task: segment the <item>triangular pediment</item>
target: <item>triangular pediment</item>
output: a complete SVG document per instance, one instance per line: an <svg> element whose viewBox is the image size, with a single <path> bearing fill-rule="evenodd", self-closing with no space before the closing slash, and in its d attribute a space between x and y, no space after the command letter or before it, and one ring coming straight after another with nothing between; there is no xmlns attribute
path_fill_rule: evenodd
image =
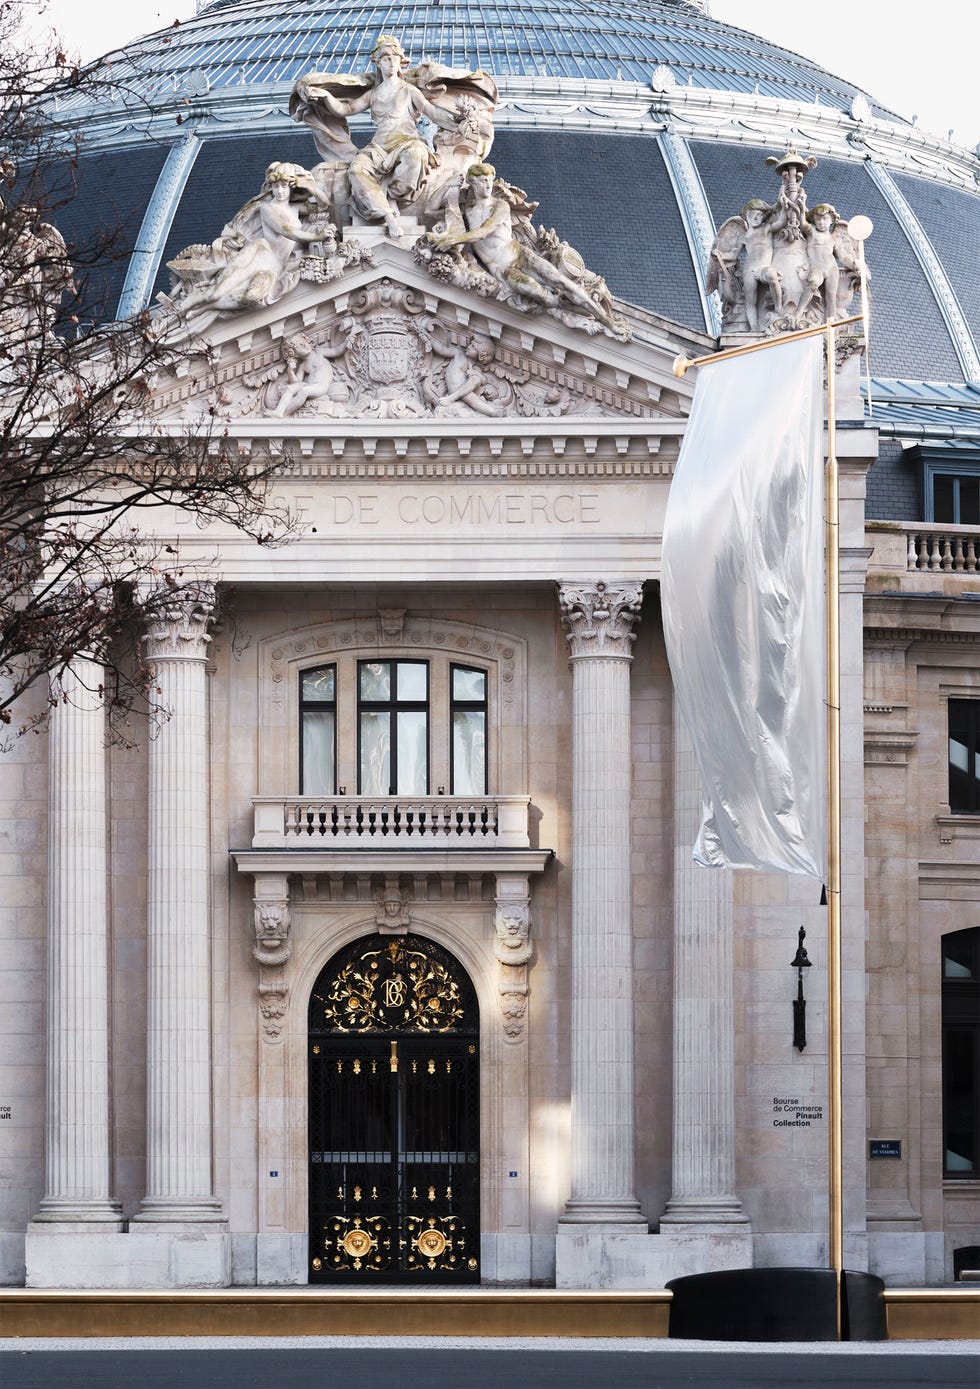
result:
<svg viewBox="0 0 980 1389"><path fill-rule="evenodd" d="M641 321L629 342L612 336L593 323L563 322L548 313L529 314L433 278L405 247L383 240L325 284L303 280L273 306L234 313L211 324L205 334L182 341L176 362L153 383L152 412L160 424L222 419L241 426L250 423L288 435L341 426L420 421L461 422L468 433L494 429L502 422L587 418L596 421L676 421L688 415L691 386L673 376L670 366L678 351L700 349L702 337L638 311Z"/></svg>

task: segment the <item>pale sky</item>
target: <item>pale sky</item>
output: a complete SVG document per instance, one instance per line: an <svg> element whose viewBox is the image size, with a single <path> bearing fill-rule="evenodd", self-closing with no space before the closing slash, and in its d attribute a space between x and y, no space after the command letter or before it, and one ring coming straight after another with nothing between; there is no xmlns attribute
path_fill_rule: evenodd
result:
<svg viewBox="0 0 980 1389"><path fill-rule="evenodd" d="M709 0L712 17L751 31L815 60L831 72L860 86L905 117L917 116L921 127L945 137L951 127L957 143L973 149L980 141L980 98L976 74L980 40L980 8L975 0L935 0L924 6L903 0L816 0L793 4L783 0ZM93 58L140 35L194 17L195 0L48 0L43 23L55 25L70 47L77 49L83 59Z"/></svg>

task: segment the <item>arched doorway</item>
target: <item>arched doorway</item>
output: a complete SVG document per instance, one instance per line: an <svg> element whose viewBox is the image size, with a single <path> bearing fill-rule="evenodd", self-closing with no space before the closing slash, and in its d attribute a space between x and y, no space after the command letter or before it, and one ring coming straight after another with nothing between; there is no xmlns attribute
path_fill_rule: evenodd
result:
<svg viewBox="0 0 980 1389"><path fill-rule="evenodd" d="M438 946L417 936L373 936L358 940L335 955L318 976L311 995L309 1013L309 1278L311 1282L408 1283L479 1282L479 1018L475 989L459 962Z"/></svg>

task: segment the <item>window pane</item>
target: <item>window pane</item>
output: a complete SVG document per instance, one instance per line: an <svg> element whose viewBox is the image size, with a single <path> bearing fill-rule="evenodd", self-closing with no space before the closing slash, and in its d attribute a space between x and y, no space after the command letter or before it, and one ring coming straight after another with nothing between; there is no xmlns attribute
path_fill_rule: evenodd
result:
<svg viewBox="0 0 980 1389"><path fill-rule="evenodd" d="M484 795L486 790L486 716L484 711L454 710L453 718L453 793L459 795Z"/></svg>
<svg viewBox="0 0 980 1389"><path fill-rule="evenodd" d="M414 663L398 662L397 667L397 697L399 701L424 701L427 696L427 666L423 663Z"/></svg>
<svg viewBox="0 0 980 1389"><path fill-rule="evenodd" d="M484 702L486 698L486 672L455 667L453 671L453 687L452 696L455 701L475 701Z"/></svg>
<svg viewBox="0 0 980 1389"><path fill-rule="evenodd" d="M955 497L954 480L951 476L937 475L934 478L934 519L938 522L952 523L956 521L955 512Z"/></svg>
<svg viewBox="0 0 980 1389"><path fill-rule="evenodd" d="M302 753L302 787L304 795L333 795L335 786L334 752L335 748L333 711L308 711L303 714L302 725L303 744Z"/></svg>
<svg viewBox="0 0 980 1389"><path fill-rule="evenodd" d="M332 665L315 670L303 672L302 677L301 697L304 702L333 702L335 697L335 669Z"/></svg>
<svg viewBox="0 0 980 1389"><path fill-rule="evenodd" d="M398 754L397 759L397 795L425 795L427 791L427 714L423 711L410 712L398 712L397 717Z"/></svg>
<svg viewBox="0 0 980 1389"><path fill-rule="evenodd" d="M360 794L371 796L386 796L390 794L390 715L386 712L362 712L360 718Z"/></svg>
<svg viewBox="0 0 980 1389"><path fill-rule="evenodd" d="M951 810L962 813L980 812L980 700L950 700L948 706L949 746L949 799Z"/></svg>
<svg viewBox="0 0 980 1389"><path fill-rule="evenodd" d="M980 525L980 478L966 477L960 477L960 492L959 523L967 525Z"/></svg>
<svg viewBox="0 0 980 1389"><path fill-rule="evenodd" d="M949 1173L968 1173L978 1168L976 1099L977 1089L977 1029L949 1029L945 1029L943 1054L944 1090L945 1166Z"/></svg>
<svg viewBox="0 0 980 1389"><path fill-rule="evenodd" d="M943 937L943 977L952 978L971 979L977 976L977 948L980 941L980 932L975 928L970 928L948 934Z"/></svg>
<svg viewBox="0 0 980 1389"><path fill-rule="evenodd" d="M360 667L360 695L362 700L381 701L388 701L391 697L391 664L386 662L374 663L362 663Z"/></svg>

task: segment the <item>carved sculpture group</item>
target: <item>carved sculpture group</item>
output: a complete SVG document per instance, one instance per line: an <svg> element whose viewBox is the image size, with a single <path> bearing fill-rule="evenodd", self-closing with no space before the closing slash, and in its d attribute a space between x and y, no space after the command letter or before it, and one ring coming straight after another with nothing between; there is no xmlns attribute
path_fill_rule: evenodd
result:
<svg viewBox="0 0 980 1389"><path fill-rule="evenodd" d="M780 190L772 205L757 197L747 202L740 213L721 224L708 258L707 289L721 295L723 331L774 334L803 328L846 316L854 294L867 276L858 245L833 206L825 203L809 209L802 179L818 162L790 148L780 159L771 156L765 162L780 175Z"/></svg>
<svg viewBox="0 0 980 1389"><path fill-rule="evenodd" d="M276 302L302 279L327 283L372 255L368 243L380 230L393 240L414 243L416 258L434 277L497 299L525 313L549 313L572 325L628 339L630 325L615 312L604 280L587 270L580 256L552 231L531 225L535 205L484 162L492 144L497 88L488 73L453 70L428 60L411 69L398 38L382 34L372 51L374 74L341 75L313 72L297 81L290 100L290 114L311 129L322 162L310 170L283 161L269 165L261 190L235 215L212 244L189 246L168 264L174 278L169 296L161 296L163 310L175 316L166 329L173 338L205 332L217 318ZM487 391L476 347L465 370L462 360L447 368L449 404L465 401L477 413L493 413L494 391ZM306 400L327 395L311 379L327 380L322 362L303 367L279 413L292 413L306 389ZM351 140L347 120L362 113L369 113L375 126L370 141L359 149ZM436 129L430 143L419 129L424 121Z"/></svg>

